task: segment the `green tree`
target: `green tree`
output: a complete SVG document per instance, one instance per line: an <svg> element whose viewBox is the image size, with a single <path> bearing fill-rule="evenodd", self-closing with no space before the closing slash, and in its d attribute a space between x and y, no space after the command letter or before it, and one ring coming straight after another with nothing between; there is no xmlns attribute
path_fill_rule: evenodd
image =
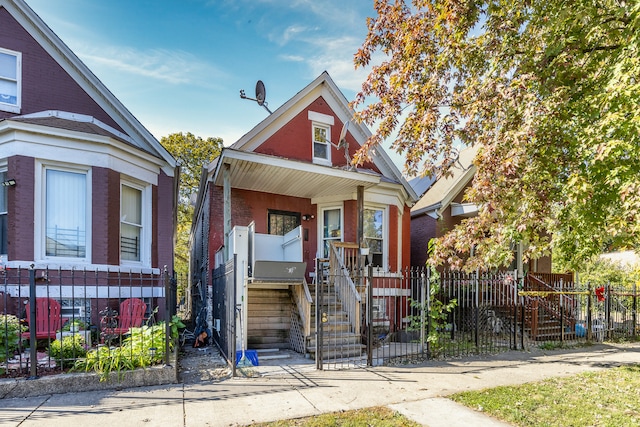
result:
<svg viewBox="0 0 640 427"><path fill-rule="evenodd" d="M223 146L222 138L214 138L210 137L205 140L190 133L185 134L181 132L171 134L161 139L161 143L173 156L180 163L179 203L177 217L177 239L175 251L175 271L180 274L188 273L188 262L189 258L188 243L194 209L193 205L199 186L202 168L219 156Z"/></svg>
<svg viewBox="0 0 640 427"><path fill-rule="evenodd" d="M355 118L374 128L374 134L353 161L365 161L369 151L382 141L394 136L393 148L406 156L405 171L433 176L444 174L456 158L456 146L478 145L477 172L465 198L479 205L479 216L465 220L439 240L433 260L471 269L508 263L511 259L511 242L522 241L526 244L525 258L538 257L553 251L563 268L572 268L613 242L619 247L640 248L640 114L640 2L624 0L431 0L397 1L375 0L376 18L368 18L368 35L355 57L356 67L371 66L371 72L351 106L360 109Z"/></svg>

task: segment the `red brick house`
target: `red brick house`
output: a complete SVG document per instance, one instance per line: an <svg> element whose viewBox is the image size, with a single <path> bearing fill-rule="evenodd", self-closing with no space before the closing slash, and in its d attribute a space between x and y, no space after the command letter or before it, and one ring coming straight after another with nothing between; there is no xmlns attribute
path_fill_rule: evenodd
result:
<svg viewBox="0 0 640 427"><path fill-rule="evenodd" d="M176 162L154 137L22 0L0 0L0 183L0 264L7 269L27 269L32 263L36 269L83 269L103 271L118 269L145 274L159 273L166 266L172 272L177 182ZM56 291L62 299L69 286L61 283Z"/></svg>
<svg viewBox="0 0 640 427"><path fill-rule="evenodd" d="M246 342L249 348L289 345L291 324L289 319L290 305L299 312L305 335L309 333L309 307L302 307L316 273L315 260L330 258L330 243L338 243L343 254L350 252L359 258L363 246L370 254L368 259L378 272L398 272L410 266L410 207L415 200L415 194L383 149L376 149L371 161L355 169L348 161L371 134L366 127L351 121L352 115L348 102L328 74L324 72L230 147L224 149L219 158L204 171L194 219L191 272L194 283L211 285L211 270L236 255L238 268L236 301L242 306ZM260 301L277 306L283 315L261 314ZM214 328L217 322L213 313Z"/></svg>

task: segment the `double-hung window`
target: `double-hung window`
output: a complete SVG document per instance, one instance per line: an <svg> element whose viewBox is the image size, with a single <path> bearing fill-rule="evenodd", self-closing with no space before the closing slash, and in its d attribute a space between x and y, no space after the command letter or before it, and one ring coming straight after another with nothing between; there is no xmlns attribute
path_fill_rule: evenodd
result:
<svg viewBox="0 0 640 427"><path fill-rule="evenodd" d="M6 111L14 113L20 113L21 103L21 53L0 48L0 111Z"/></svg>
<svg viewBox="0 0 640 427"><path fill-rule="evenodd" d="M313 124L313 155L314 161L318 161L322 163L330 163L330 149L329 138L328 138L330 130L328 126L317 124Z"/></svg>
<svg viewBox="0 0 640 427"><path fill-rule="evenodd" d="M44 198L44 256L49 257L54 257L89 260L89 255L88 251L90 238L90 211L89 170L44 167L44 187L45 191Z"/></svg>
<svg viewBox="0 0 640 427"><path fill-rule="evenodd" d="M364 210L363 238L365 243L369 249L369 252L371 256L371 264L375 267L385 268L384 262L385 258L385 251L386 247L385 243L384 210L373 208L368 208Z"/></svg>
<svg viewBox="0 0 640 427"><path fill-rule="evenodd" d="M8 240L7 236L8 228L8 187L2 185L0 188L0 256L8 254ZM0 182L5 182L7 178L7 171L0 171Z"/></svg>
<svg viewBox="0 0 640 427"><path fill-rule="evenodd" d="M120 231L120 257L122 263L139 263L148 264L147 231L147 225L146 192L144 187L130 183L123 182L121 186L121 200Z"/></svg>

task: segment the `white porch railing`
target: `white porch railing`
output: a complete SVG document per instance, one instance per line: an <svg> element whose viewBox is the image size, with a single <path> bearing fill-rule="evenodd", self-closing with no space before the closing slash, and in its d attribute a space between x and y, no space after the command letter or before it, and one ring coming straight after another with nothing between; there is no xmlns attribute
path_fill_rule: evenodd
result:
<svg viewBox="0 0 640 427"><path fill-rule="evenodd" d="M352 279L351 273L354 271L359 251L357 244L351 243L337 242L331 244L329 263L329 277L335 286L336 293L341 302L351 326L352 331L356 334L360 334L361 324L361 298Z"/></svg>

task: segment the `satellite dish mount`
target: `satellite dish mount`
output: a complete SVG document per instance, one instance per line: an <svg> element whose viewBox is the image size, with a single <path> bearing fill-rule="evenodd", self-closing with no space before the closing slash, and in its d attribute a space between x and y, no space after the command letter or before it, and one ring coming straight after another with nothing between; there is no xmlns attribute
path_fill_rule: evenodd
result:
<svg viewBox="0 0 640 427"><path fill-rule="evenodd" d="M351 159L349 153L349 145L346 139L346 135L349 127L349 120L344 123L339 138L338 145L330 141L326 141L339 150L344 148L344 153L347 164L350 170L356 170L351 164Z"/></svg>
<svg viewBox="0 0 640 427"><path fill-rule="evenodd" d="M240 90L240 98L245 99L256 101L258 105L264 107L270 114L272 113L269 109L266 100L266 91L264 83L259 79L256 84L255 94L255 98L251 98L247 97L243 89Z"/></svg>

